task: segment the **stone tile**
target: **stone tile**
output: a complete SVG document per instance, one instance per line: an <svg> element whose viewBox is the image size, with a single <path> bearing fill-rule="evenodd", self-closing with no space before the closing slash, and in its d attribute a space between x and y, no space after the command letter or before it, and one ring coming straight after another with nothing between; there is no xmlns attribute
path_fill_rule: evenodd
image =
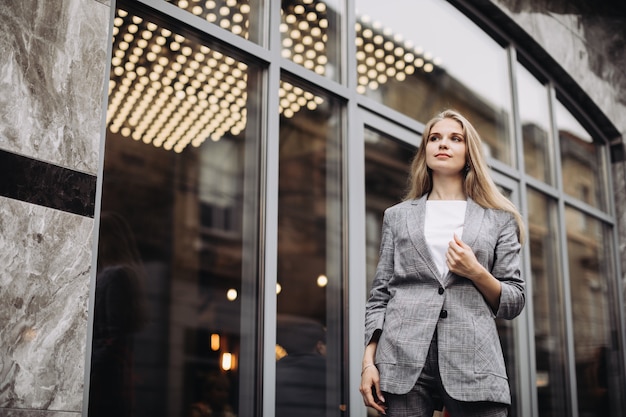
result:
<svg viewBox="0 0 626 417"><path fill-rule="evenodd" d="M43 2L35 0L24 0L0 7L0 80L0 148L69 168L93 174L97 172L102 120L105 70L108 64L106 56L109 39L108 29L110 16L110 6L94 0L63 0L52 2Z"/></svg>
<svg viewBox="0 0 626 417"><path fill-rule="evenodd" d="M77 412L62 412L54 411L19 409L0 409L0 415L7 417L79 417L82 415Z"/></svg>
<svg viewBox="0 0 626 417"><path fill-rule="evenodd" d="M0 197L0 298L0 341L0 380L2 384L0 391L0 407L9 408L78 411L82 409L89 287L91 264L93 219Z"/></svg>

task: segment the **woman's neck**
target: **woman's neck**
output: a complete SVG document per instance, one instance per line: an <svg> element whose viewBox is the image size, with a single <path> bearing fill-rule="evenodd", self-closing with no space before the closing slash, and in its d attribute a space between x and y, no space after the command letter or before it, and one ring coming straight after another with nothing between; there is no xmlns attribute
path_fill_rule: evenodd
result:
<svg viewBox="0 0 626 417"><path fill-rule="evenodd" d="M463 184L462 180L451 180L435 181L433 183L433 187L428 196L428 200L466 200L466 196L463 188Z"/></svg>

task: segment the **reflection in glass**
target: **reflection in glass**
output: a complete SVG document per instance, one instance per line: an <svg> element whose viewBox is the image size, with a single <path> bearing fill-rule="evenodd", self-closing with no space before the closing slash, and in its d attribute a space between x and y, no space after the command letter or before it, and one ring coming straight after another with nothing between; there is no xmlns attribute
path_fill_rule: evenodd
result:
<svg viewBox="0 0 626 417"><path fill-rule="evenodd" d="M262 35L262 13L260 9L263 1L257 0L165 0L188 12L248 40L259 44L263 42Z"/></svg>
<svg viewBox="0 0 626 417"><path fill-rule="evenodd" d="M563 180L563 188L566 193L586 203L602 209L606 209L606 203L603 196L605 187L603 177L605 171L602 154L603 148L600 144L594 142L591 136L564 106L561 102L557 102L555 107L556 113L556 120L559 138L561 158L561 165Z"/></svg>
<svg viewBox="0 0 626 417"><path fill-rule="evenodd" d="M528 212L533 214L529 217L528 231L531 261L531 275L533 291L533 306L535 333L536 381L539 415L543 417L554 417L572 414L567 409L565 370L566 364L565 353L566 349L562 325L564 321L562 292L559 268L559 248L557 244L556 213L556 204L541 193L528 188Z"/></svg>
<svg viewBox="0 0 626 417"><path fill-rule="evenodd" d="M341 51L339 39L341 16L344 0L281 0L281 21L280 30L282 39L281 43L282 47L281 52L282 57L290 60L320 75L326 76L336 81L340 75L340 64L339 59Z"/></svg>
<svg viewBox="0 0 626 417"><path fill-rule="evenodd" d="M395 140L376 131L366 128L364 132L365 148L365 186L366 208L366 252L367 274L366 297L369 293L378 261L383 215L385 209L401 201L407 190L407 182L411 161L415 152L415 148L403 142Z"/></svg>
<svg viewBox="0 0 626 417"><path fill-rule="evenodd" d="M341 114L341 107L332 99L313 91L305 85L285 78L281 84L281 96L291 94L302 98L309 97L315 106L281 108L279 147L278 219L277 302L276 391L276 416L315 416L338 415L343 403L343 370L342 247Z"/></svg>
<svg viewBox="0 0 626 417"><path fill-rule="evenodd" d="M506 51L448 2L436 0L421 0L417 2L362 0L356 0L357 21L356 32L358 91L366 96L378 101L419 121L425 122L446 107L454 108L464 114L480 132L486 147L486 154L505 163L512 164L509 122L511 111L510 87Z"/></svg>
<svg viewBox="0 0 626 417"><path fill-rule="evenodd" d="M516 67L517 85L520 119L523 143L525 172L533 177L549 184L553 184L552 150L550 114L547 88L538 81L531 73L518 63Z"/></svg>
<svg viewBox="0 0 626 417"><path fill-rule="evenodd" d="M609 237L608 231L601 222L573 208L566 206L565 215L567 234L567 247L569 262L571 297L573 319L574 341L578 410L579 416L595 416L620 415L622 411L619 406L626 387L620 386L619 369L619 359L620 352L613 336L617 330L614 323L611 319L610 304L612 284L615 280L610 267L611 263Z"/></svg>
<svg viewBox="0 0 626 417"><path fill-rule="evenodd" d="M92 357L89 416L204 416L212 410L213 415L250 415L255 403L255 385L258 362L257 341L257 229L258 183L258 115L247 108L257 109L260 92L250 87L260 85L258 70L190 37L183 37L173 29L153 23L150 15L137 16L118 8L115 23L104 165L98 263L104 267L122 256L111 257L107 237L113 233L113 249L120 250L129 247L107 220L112 215L123 219L136 243L136 260L128 270L140 271L143 326L135 326L133 303L106 280L96 280L96 306L93 335L105 335L102 344L95 336ZM127 322L124 334L106 322L114 315ZM122 370L124 384L112 386L120 390L115 401L108 395L114 378L119 381ZM111 334L124 335L123 348L111 349ZM106 361L122 362L123 366L101 369Z"/></svg>

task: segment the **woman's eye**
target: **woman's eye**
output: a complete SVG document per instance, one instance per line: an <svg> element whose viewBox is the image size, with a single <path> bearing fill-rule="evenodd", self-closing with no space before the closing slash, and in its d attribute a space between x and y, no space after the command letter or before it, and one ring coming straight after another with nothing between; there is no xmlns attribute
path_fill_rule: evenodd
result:
<svg viewBox="0 0 626 417"><path fill-rule="evenodd" d="M438 137L436 136L432 136L428 139L431 141L435 141L438 140Z"/></svg>

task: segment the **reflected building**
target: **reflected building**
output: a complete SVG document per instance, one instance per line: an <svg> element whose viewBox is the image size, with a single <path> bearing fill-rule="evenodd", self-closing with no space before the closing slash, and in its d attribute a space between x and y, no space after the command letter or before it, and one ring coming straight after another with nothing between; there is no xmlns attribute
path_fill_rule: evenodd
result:
<svg viewBox="0 0 626 417"><path fill-rule="evenodd" d="M522 211L529 231L521 268L528 284L528 306L516 321L497 321L512 392L511 416L600 416L625 410L626 370L623 263L624 226L619 223L626 209L623 151L623 102L582 86L579 61L560 61L541 30L527 26L516 5L493 1L477 6L465 1L426 0L414 3L361 0L204 1L188 0L64 1L60 12L38 4L6 7L4 25L7 41L0 41L8 57L2 67L5 116L0 121L0 156L4 167L0 199L0 251L7 266L0 289L5 307L1 408L13 416L36 410L44 415L98 415L109 411L128 416L366 416L358 391L364 306L377 263L383 211L405 197L409 167L427 120L448 106L465 114L481 134L496 184ZM124 249L121 238L111 247L109 213L124 219L132 236L141 273L142 326L133 326L133 301L96 277L111 248ZM98 377L103 354L124 385L108 408L99 401L109 390ZM100 326L106 316L128 325L123 349L99 349L116 345L117 324ZM543 23L545 9L528 1L529 15ZM567 40L582 36L571 21L561 35ZM41 39L29 46L19 41L30 36ZM57 20L63 29L50 29Z"/></svg>

